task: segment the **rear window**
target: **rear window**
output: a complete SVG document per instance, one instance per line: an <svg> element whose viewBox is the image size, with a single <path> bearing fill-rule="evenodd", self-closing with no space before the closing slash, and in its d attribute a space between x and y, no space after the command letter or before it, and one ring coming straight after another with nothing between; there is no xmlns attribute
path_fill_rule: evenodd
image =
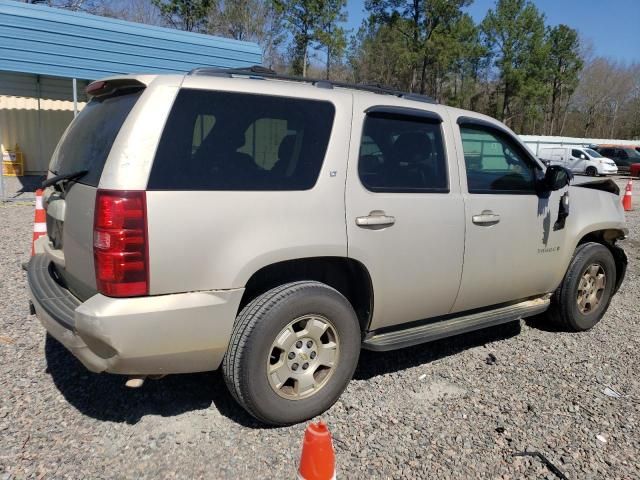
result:
<svg viewBox="0 0 640 480"><path fill-rule="evenodd" d="M59 143L50 169L55 175L69 174L88 169L88 174L77 180L81 183L97 187L105 163L116 137L128 115L141 94L143 90L124 90L116 94L105 98L94 98L85 106L66 131Z"/></svg>
<svg viewBox="0 0 640 480"><path fill-rule="evenodd" d="M160 141L148 183L148 189L155 190L305 190L313 187L318 177L327 148L335 112L330 102L251 94L183 89L177 96Z"/></svg>

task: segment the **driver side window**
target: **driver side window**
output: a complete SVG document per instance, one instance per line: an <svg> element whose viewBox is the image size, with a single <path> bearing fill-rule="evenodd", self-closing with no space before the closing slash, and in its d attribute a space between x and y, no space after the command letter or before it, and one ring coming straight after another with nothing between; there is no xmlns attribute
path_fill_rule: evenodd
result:
<svg viewBox="0 0 640 480"><path fill-rule="evenodd" d="M488 193L523 194L535 193L534 176L534 170L521 151L520 147L505 135L491 129L474 125L470 126L465 125L460 127L466 167L468 189L469 193L490 194Z"/></svg>

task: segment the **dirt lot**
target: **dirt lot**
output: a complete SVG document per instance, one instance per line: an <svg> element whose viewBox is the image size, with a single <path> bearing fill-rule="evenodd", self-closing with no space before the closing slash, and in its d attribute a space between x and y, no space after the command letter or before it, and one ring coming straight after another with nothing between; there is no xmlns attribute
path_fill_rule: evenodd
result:
<svg viewBox="0 0 640 480"><path fill-rule="evenodd" d="M514 456L518 451L539 451L570 479L640 478L640 379L640 301L640 199L636 196L636 210L628 215L630 238L625 244L630 264L626 280L603 321L589 333L573 334L552 331L534 322L523 322L387 354L363 353L354 379L339 402L323 416L334 434L339 478L558 478L539 458ZM122 377L90 374L56 342L48 338L36 319L28 314L25 275L19 265L29 256L33 203L13 203L0 207L0 463L0 480L23 478L294 478L304 425L266 429L253 422L230 398L219 373L184 375L148 382L139 391L124 388ZM607 386L622 395L615 399L602 393Z"/></svg>

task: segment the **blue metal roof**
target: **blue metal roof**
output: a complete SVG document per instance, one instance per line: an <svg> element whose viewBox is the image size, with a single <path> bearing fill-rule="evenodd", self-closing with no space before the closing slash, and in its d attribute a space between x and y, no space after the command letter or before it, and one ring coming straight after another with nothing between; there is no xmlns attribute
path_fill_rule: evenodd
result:
<svg viewBox="0 0 640 480"><path fill-rule="evenodd" d="M42 6L22 3L9 0L0 0L0 71L7 71L91 80L116 74L141 73L169 73L184 72L199 66L239 67L262 64L261 50L257 44L166 28L152 26Z"/></svg>

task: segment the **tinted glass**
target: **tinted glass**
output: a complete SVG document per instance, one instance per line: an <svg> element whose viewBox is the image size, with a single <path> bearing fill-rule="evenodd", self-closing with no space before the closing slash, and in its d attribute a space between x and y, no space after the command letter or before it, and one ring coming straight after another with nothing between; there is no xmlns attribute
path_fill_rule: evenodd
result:
<svg viewBox="0 0 640 480"><path fill-rule="evenodd" d="M365 121L359 156L358 169L360 180L368 190L376 192L448 192L447 167L440 123L413 119L409 117L404 117L377 115L368 115Z"/></svg>
<svg viewBox="0 0 640 480"><path fill-rule="evenodd" d="M142 91L125 90L113 96L102 98L93 98L82 110L70 125L61 139L54 154L50 170L57 175L67 174L85 170L89 170L87 174L77 181L92 186L97 186L105 163L116 137L129 113L138 99Z"/></svg>
<svg viewBox="0 0 640 480"><path fill-rule="evenodd" d="M579 150L572 149L572 157L577 158L582 158L583 156L587 156L584 153Z"/></svg>
<svg viewBox="0 0 640 480"><path fill-rule="evenodd" d="M534 172L532 167L519 146L505 135L489 129L465 126L460 128L465 159L468 188L470 193L534 193Z"/></svg>
<svg viewBox="0 0 640 480"><path fill-rule="evenodd" d="M178 94L160 141L148 185L148 189L171 190L303 190L312 188L316 181L326 152L334 117L334 106L329 102L250 94L185 89Z"/></svg>
<svg viewBox="0 0 640 480"><path fill-rule="evenodd" d="M640 159L640 153L637 152L636 149L632 148L624 149L624 151L628 154L628 158L631 158L637 161L638 160Z"/></svg>

